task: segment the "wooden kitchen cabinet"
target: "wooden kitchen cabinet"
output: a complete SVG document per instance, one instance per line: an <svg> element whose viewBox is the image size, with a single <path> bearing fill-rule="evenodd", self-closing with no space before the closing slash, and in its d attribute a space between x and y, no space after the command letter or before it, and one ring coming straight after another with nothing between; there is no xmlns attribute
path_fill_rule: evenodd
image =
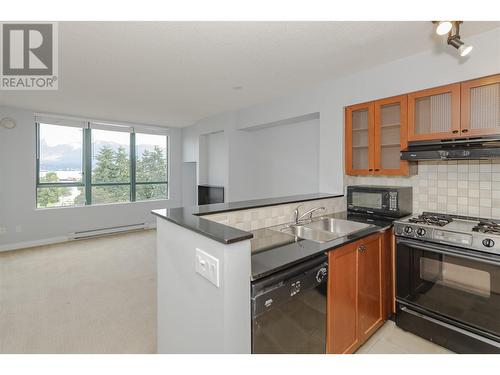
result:
<svg viewBox="0 0 500 375"><path fill-rule="evenodd" d="M374 175L409 175L409 162L400 159L400 151L407 149L407 95L393 97L374 101Z"/></svg>
<svg viewBox="0 0 500 375"><path fill-rule="evenodd" d="M329 265L327 327L327 353L337 354L354 352L382 325L385 319L384 295L385 291L385 284L382 234L377 233L334 250L329 253Z"/></svg>
<svg viewBox="0 0 500 375"><path fill-rule="evenodd" d="M408 141L416 141L440 139L455 138L460 135L460 83L432 88L408 94Z"/></svg>
<svg viewBox="0 0 500 375"><path fill-rule="evenodd" d="M358 318L358 279L357 275L358 265L358 243L355 242L334 250L329 253L329 268L327 302L327 353L353 353L359 345Z"/></svg>
<svg viewBox="0 0 500 375"><path fill-rule="evenodd" d="M491 135L496 135L500 134L500 74L472 80L461 83L461 127L460 132L463 137Z"/></svg>
<svg viewBox="0 0 500 375"><path fill-rule="evenodd" d="M396 313L395 295L396 291L395 278L395 237L393 228L388 228L382 235L382 253L383 263L384 287L383 300L384 309L383 313L384 319L388 319L392 315Z"/></svg>
<svg viewBox="0 0 500 375"><path fill-rule="evenodd" d="M350 175L366 175L373 174L374 168L374 102L368 102L346 107L345 114L345 145L346 173Z"/></svg>
<svg viewBox="0 0 500 375"><path fill-rule="evenodd" d="M345 114L345 167L347 175L409 175L408 162L400 160L400 151L407 147L407 99L406 95L394 97L346 107Z"/></svg>

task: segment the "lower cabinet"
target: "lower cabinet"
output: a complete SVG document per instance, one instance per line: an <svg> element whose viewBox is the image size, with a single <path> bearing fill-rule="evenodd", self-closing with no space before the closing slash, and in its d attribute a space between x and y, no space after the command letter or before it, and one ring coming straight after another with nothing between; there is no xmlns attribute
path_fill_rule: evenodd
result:
<svg viewBox="0 0 500 375"><path fill-rule="evenodd" d="M390 254L386 251L389 247L387 243L390 238L387 232L374 234L329 252L329 265L327 327L327 353L339 354L344 353L353 353L383 324L390 312L389 296L390 290L388 281L385 275L391 273L388 269L390 265Z"/></svg>

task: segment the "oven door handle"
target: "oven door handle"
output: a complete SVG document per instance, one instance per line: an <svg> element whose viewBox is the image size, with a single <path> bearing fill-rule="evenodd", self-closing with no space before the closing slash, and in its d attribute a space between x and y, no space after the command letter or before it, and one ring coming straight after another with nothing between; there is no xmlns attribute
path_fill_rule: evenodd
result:
<svg viewBox="0 0 500 375"><path fill-rule="evenodd" d="M453 256L469 260L488 264L496 266L500 266L500 257L492 256L490 257L480 254L480 252L476 252L472 254L469 252L450 247L446 245L442 245L438 246L432 244L419 242L411 240L397 238L397 244L401 244L418 249L432 252L447 255Z"/></svg>

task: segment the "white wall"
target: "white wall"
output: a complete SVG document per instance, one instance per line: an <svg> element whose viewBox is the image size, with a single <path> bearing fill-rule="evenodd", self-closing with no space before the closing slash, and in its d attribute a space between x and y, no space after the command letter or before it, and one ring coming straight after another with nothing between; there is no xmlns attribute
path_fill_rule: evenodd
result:
<svg viewBox="0 0 500 375"><path fill-rule="evenodd" d="M232 138L233 148L230 157L231 172L229 177L230 195L232 201L292 195L318 192L319 182L319 119L302 122L271 127L248 131L236 131L237 135Z"/></svg>
<svg viewBox="0 0 500 375"><path fill-rule="evenodd" d="M226 156L227 152L224 132L219 132L205 135L207 142L206 146L207 156L207 183L210 185L224 186L226 184L227 172L227 158Z"/></svg>
<svg viewBox="0 0 500 375"><path fill-rule="evenodd" d="M48 239L61 240L71 232L139 223L155 223L154 217L150 213L151 209L179 206L182 202L181 179L181 129L170 129L170 201L139 202L124 204L92 206L72 208L35 209L35 143L35 125L33 112L7 107L0 107L0 117L13 117L17 123L17 128L9 130L0 127L0 228L6 228L6 234L0 234L0 249L7 249L17 244L29 246L31 241L37 243ZM21 231L17 234L15 226L20 226Z"/></svg>
<svg viewBox="0 0 500 375"><path fill-rule="evenodd" d="M233 353L250 354L251 350L250 282L251 270L250 241L246 240L229 245L225 245L158 217L157 237L158 247L157 261L158 277L158 353ZM219 260L219 288L195 272L195 248L201 249Z"/></svg>
<svg viewBox="0 0 500 375"><path fill-rule="evenodd" d="M323 192L338 193L343 191L343 138L343 108L348 105L405 93L422 89L493 74L500 73L500 28L468 38L467 42L475 46L470 58L462 59L451 47L444 52L428 51L324 83L273 101L204 119L184 131L184 135L189 135L184 140L185 149L184 158L191 156L196 146L191 140L197 135L205 131L224 130L246 129L314 113L320 113L319 146L319 191ZM237 165L245 160L233 159L233 151L237 148L229 143L228 150L230 183L228 189L231 200L240 196L245 183L236 180L235 176L241 177L241 181L245 181L245 172L240 170ZM238 145L245 144L244 135L233 135L228 138L233 142L235 137Z"/></svg>
<svg viewBox="0 0 500 375"><path fill-rule="evenodd" d="M197 201L197 185L196 166L196 162L182 162L182 206L191 206L196 205Z"/></svg>

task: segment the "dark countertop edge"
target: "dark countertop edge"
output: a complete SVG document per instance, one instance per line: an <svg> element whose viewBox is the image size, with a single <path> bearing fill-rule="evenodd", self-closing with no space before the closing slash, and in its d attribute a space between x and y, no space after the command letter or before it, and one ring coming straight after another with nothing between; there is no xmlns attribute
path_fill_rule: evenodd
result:
<svg viewBox="0 0 500 375"><path fill-rule="evenodd" d="M212 214L273 206L277 205L343 197L343 194L312 193L311 194L264 199L199 206L160 209L152 210L152 214L216 241L225 244L230 244L254 238L253 234L233 227L203 218L202 216Z"/></svg>
<svg viewBox="0 0 500 375"><path fill-rule="evenodd" d="M343 197L344 194L315 193L315 194L300 195L275 198L261 199L237 202L233 202L216 204L199 206L194 206L199 212L193 212L194 215L201 216L248 209L260 208L284 204L297 203L318 200Z"/></svg>
<svg viewBox="0 0 500 375"><path fill-rule="evenodd" d="M252 233L248 232L213 221L192 215L195 220L199 221L208 222L206 224L214 229L213 231L201 229L201 225L195 225L163 215L157 210L153 210L152 214L173 223L214 240L223 244L230 244L246 240L250 240L254 237ZM223 235L223 233L227 233L229 231L232 235Z"/></svg>

